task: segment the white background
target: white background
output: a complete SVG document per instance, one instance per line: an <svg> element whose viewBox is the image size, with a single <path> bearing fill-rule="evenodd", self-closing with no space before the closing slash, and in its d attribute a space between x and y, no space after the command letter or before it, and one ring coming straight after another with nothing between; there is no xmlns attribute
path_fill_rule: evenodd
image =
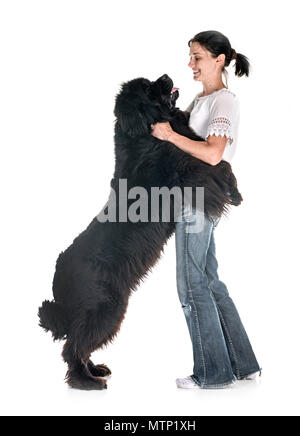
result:
<svg viewBox="0 0 300 436"><path fill-rule="evenodd" d="M298 415L300 382L299 325L299 163L299 48L297 1L263 1L247 3L238 1L109 1L9 1L0 1L1 204L1 412L6 415ZM238 147L232 165L245 201L218 224L215 234L220 277L226 283L240 314L263 372L261 383L240 382L232 389L220 391L189 391L176 388L175 378L192 374L192 350L183 312L177 296L174 237L168 242L162 259L131 299L121 331L113 344L92 356L95 363L107 363L114 373L105 392L83 392L69 389L64 383L66 367L60 355L63 343L56 343L38 327L37 308L43 300L52 296L51 286L56 258L88 224L107 200L110 180L114 171L113 117L114 99L122 82L140 76L154 80L166 72L180 89L179 107L185 109L202 86L194 80L188 65L188 40L202 30L219 30L229 38L234 49L248 57L252 66L251 77L235 78L232 66L228 68L230 89L238 95L241 107L241 118Z"/></svg>

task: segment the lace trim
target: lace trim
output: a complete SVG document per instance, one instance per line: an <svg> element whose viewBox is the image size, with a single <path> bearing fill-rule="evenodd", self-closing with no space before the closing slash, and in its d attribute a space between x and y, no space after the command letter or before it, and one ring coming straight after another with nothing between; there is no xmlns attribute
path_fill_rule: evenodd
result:
<svg viewBox="0 0 300 436"><path fill-rule="evenodd" d="M226 145L231 145L233 142L233 137L231 129L231 121L224 117L219 117L214 119L209 123L207 134L205 139L206 139L211 135L215 134L217 136L225 136L227 137L227 141Z"/></svg>

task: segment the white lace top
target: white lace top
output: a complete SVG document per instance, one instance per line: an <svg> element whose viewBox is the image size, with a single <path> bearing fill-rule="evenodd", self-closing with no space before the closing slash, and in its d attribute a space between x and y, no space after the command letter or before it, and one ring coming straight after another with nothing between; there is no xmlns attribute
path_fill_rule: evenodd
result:
<svg viewBox="0 0 300 436"><path fill-rule="evenodd" d="M227 141L223 155L222 159L231 162L236 150L238 136L239 118L240 113L239 106L239 101L236 96L236 95L226 88L223 88L209 95L201 97L196 96L192 103L188 107L186 111L190 112L189 126L194 130L196 134L207 140L208 136L215 134L217 136L227 136Z"/></svg>

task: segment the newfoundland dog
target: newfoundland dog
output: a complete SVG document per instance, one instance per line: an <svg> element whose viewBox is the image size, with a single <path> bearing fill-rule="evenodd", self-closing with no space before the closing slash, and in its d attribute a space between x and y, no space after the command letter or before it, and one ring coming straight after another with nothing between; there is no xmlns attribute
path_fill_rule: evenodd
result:
<svg viewBox="0 0 300 436"><path fill-rule="evenodd" d="M129 297L160 257L164 245L175 230L176 221L174 200L167 207L171 211L169 220L162 219L161 212L156 220L150 220L152 203L148 198L146 219L124 219L124 213L133 205L133 198L126 195L131 188L140 187L150 196L151 188L176 187L183 191L185 187L204 187L204 213L208 218L219 217L228 211L228 206L241 204L242 198L237 188L237 183L229 162L222 161L214 167L184 152L169 142L160 140L151 135L151 124L168 121L176 132L192 139L201 140L188 126L188 115L176 108L176 101L179 94L168 75L164 75L154 82L141 78L124 83L116 99L114 113L116 117L115 128L115 172L110 184L112 194L99 215L93 218L89 225L57 259L53 283L53 301L45 301L39 309L40 326L52 333L54 340L66 339L62 355L68 366L66 380L71 387L88 390L100 390L107 387L106 377L112 373L105 364L95 365L90 359L91 353L113 341L119 330L127 308ZM119 181L126 182L126 192L121 193ZM110 206L114 206L110 219L105 219ZM163 205L159 205L159 213L163 209Z"/></svg>

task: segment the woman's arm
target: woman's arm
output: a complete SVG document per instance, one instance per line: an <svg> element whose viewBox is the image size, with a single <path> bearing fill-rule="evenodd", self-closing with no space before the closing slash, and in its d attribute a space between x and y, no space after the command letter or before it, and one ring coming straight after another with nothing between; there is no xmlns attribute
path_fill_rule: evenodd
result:
<svg viewBox="0 0 300 436"><path fill-rule="evenodd" d="M169 123L156 123L153 127L152 131L152 135L162 140L166 140L172 143L182 150L199 159L214 166L218 164L221 160L224 152L227 140L226 136L220 136L212 135L208 136L207 141L198 141L192 140L184 136L180 135L173 131Z"/></svg>
<svg viewBox="0 0 300 436"><path fill-rule="evenodd" d="M214 166L218 164L221 160L224 152L227 140L225 136L224 137L212 135L208 137L206 141L199 141L191 140L188 138L173 132L170 136L168 140L178 147L184 151L201 160Z"/></svg>

